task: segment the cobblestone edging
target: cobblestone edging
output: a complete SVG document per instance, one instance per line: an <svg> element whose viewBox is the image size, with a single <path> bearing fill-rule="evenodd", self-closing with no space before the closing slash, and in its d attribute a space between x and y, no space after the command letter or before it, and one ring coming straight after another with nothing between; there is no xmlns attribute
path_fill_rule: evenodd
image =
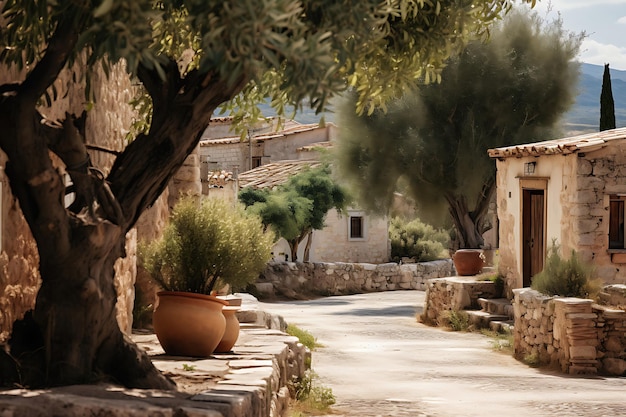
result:
<svg viewBox="0 0 626 417"><path fill-rule="evenodd" d="M242 322L240 338L230 354L215 355L207 359L170 357L164 355L154 334L134 335L135 340L152 355L154 364L167 375L177 380L180 388L184 384L193 391L193 385L205 384L201 390L192 395L179 392L128 389L108 384L61 387L43 390L31 390L19 389L0 391L0 416L5 417L39 417L56 416L79 417L87 416L132 417L287 417L290 394L288 384L293 379L303 376L310 359L310 352L294 338L281 331L285 326L283 319L254 309L248 310L244 306L239 317Z"/></svg>
<svg viewBox="0 0 626 417"><path fill-rule="evenodd" d="M431 279L449 276L454 274L454 268L451 259L423 263L407 264L386 263L382 264L354 263L328 263L270 262L261 277L257 282L256 286L261 295L269 297L280 295L293 297L304 294L316 294L325 296L396 290L425 290L427 281Z"/></svg>
<svg viewBox="0 0 626 417"><path fill-rule="evenodd" d="M514 310L515 314L514 335L515 355L520 358L546 364L557 366L564 372L575 375L599 374L619 376L626 374L626 361L623 356L626 349L626 314L624 310L596 304L591 299L549 297L529 288L514 289Z"/></svg>

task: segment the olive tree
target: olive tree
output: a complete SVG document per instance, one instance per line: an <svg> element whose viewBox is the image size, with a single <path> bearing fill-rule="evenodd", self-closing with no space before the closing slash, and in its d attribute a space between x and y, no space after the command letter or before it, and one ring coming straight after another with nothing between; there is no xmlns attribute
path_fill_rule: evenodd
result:
<svg viewBox="0 0 626 417"><path fill-rule="evenodd" d="M489 42L471 41L462 53L452 56L443 71L441 83L421 87L390 103L387 112L375 111L367 116L354 113L354 103L348 102L340 118L339 167L345 178L356 184L353 188L362 190L361 204L371 209L384 212L390 205L400 180L416 202L421 218L439 226L452 224L456 233L456 248L480 248L483 244L482 234L491 227L486 215L495 189L495 162L488 157L487 149L535 141L556 136L561 117L575 100L579 66L575 61L583 36L565 31L560 20L545 21L535 14L520 10L508 14L502 22L492 28Z"/></svg>
<svg viewBox="0 0 626 417"><path fill-rule="evenodd" d="M83 383L97 376L109 378L130 387L174 388L154 367L146 354L120 332L115 317L114 262L124 254L124 237L147 207L157 198L197 144L215 109L226 103L243 110L250 101L268 97L276 108L307 103L320 111L331 96L352 85L359 94L358 110L369 111L421 78L439 79L442 63L472 36L485 34L488 24L512 6L508 0L478 0L472 1L432 0L353 1L329 0L259 0L255 1L133 0L3 0L0 24L0 64L25 70L25 76L11 84L0 85L0 149L7 155L7 178L39 249L41 284L33 313L14 328L8 354L2 349L2 382L33 386ZM42 108L62 70L83 61L84 83L89 83L91 71L102 64L106 71L113 63L124 62L128 74L144 89L152 107L150 125L130 139L106 176L91 164L86 143L101 143L97 137L86 139L80 116L70 114L55 123L43 123ZM65 183L53 164L51 152L63 162L74 186L76 200L70 207L64 207Z"/></svg>

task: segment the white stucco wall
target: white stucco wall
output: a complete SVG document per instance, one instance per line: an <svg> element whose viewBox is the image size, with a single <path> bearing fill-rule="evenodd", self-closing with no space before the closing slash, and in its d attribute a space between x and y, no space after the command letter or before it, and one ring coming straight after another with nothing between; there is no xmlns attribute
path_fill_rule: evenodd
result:
<svg viewBox="0 0 626 417"><path fill-rule="evenodd" d="M554 238L566 248L572 244L568 239L564 241L563 228L564 221L562 207L562 202L568 200L568 188L573 188L571 182L564 183L564 174L571 171L569 167L576 159L560 156L547 156L540 158L531 157L519 158L508 158L503 161L497 161L497 210L499 221L499 270L506 277L510 288L522 288L522 210L523 184L529 185L536 181L540 186L544 181L546 185L545 198L546 215L545 224L545 245L546 251ZM531 175L524 175L524 163L536 162L535 174Z"/></svg>

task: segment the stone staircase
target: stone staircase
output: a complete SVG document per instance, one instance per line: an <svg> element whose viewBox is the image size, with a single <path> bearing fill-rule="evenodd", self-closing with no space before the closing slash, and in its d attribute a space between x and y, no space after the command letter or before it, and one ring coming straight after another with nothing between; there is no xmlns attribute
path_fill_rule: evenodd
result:
<svg viewBox="0 0 626 417"><path fill-rule="evenodd" d="M513 307L510 300L503 298L487 299L489 298L478 298L478 302L482 310L466 310L471 324L478 328L490 329L497 332L508 332L512 331L514 319L514 314Z"/></svg>

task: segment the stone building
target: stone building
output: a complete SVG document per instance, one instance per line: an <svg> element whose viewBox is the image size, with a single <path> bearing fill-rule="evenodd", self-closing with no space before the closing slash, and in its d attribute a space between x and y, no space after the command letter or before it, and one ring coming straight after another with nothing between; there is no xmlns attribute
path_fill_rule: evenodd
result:
<svg viewBox="0 0 626 417"><path fill-rule="evenodd" d="M499 270L506 278L508 288L529 287L532 276L542 270L547 250L554 240L560 246L562 255L567 256L574 250L582 259L593 263L597 277L602 279L606 284L626 283L626 243L624 235L624 221L626 202L626 128L605 131L543 142L492 149L488 151L491 158L496 158L497 174L497 208L499 223Z"/></svg>
<svg viewBox="0 0 626 417"><path fill-rule="evenodd" d="M390 246L387 217L370 215L357 208L348 208L346 213L339 213L333 209L327 212L324 229L313 231L309 257L309 262L320 262L381 263L388 262L390 255ZM292 176L309 167L319 166L320 162L312 160L296 161L288 160L267 164L246 172L239 175L238 182L239 189L249 186L257 188L270 188L284 183ZM288 243L282 237L273 248L274 259L278 261L291 260L286 258L290 252ZM298 260L303 260L305 244L301 244L298 249Z"/></svg>
<svg viewBox="0 0 626 417"><path fill-rule="evenodd" d="M329 148L337 133L337 127L331 123L321 126L317 124L304 125L292 120L286 121L279 131L275 119L256 127L248 140L243 141L231 129L232 118L212 119L211 125L206 129L199 147L203 194L235 202L238 190L244 187L271 188L281 184L304 168L319 165L320 148ZM314 231L310 251L310 262L360 262L379 263L388 262L390 255L390 243L388 235L388 220L386 216L372 216L357 208L349 208L345 214L340 214L333 210L328 211L325 229ZM284 261L290 252L288 244L283 238L274 246L274 259ZM298 260L302 260L305 245L301 244L298 253ZM216 187L211 181L220 182Z"/></svg>
<svg viewBox="0 0 626 417"><path fill-rule="evenodd" d="M323 147L328 145L337 135L337 127L331 123L322 126L318 124L301 124L293 120L284 121L282 127L278 125L278 119L271 119L252 128L248 139L242 141L240 136L236 134L232 128L232 118L228 117L214 118L203 134L198 150L202 182L203 194L207 193L208 172L225 170L232 173L236 176L241 173L272 162L287 160L315 159L319 157L316 152L311 152L311 145Z"/></svg>

